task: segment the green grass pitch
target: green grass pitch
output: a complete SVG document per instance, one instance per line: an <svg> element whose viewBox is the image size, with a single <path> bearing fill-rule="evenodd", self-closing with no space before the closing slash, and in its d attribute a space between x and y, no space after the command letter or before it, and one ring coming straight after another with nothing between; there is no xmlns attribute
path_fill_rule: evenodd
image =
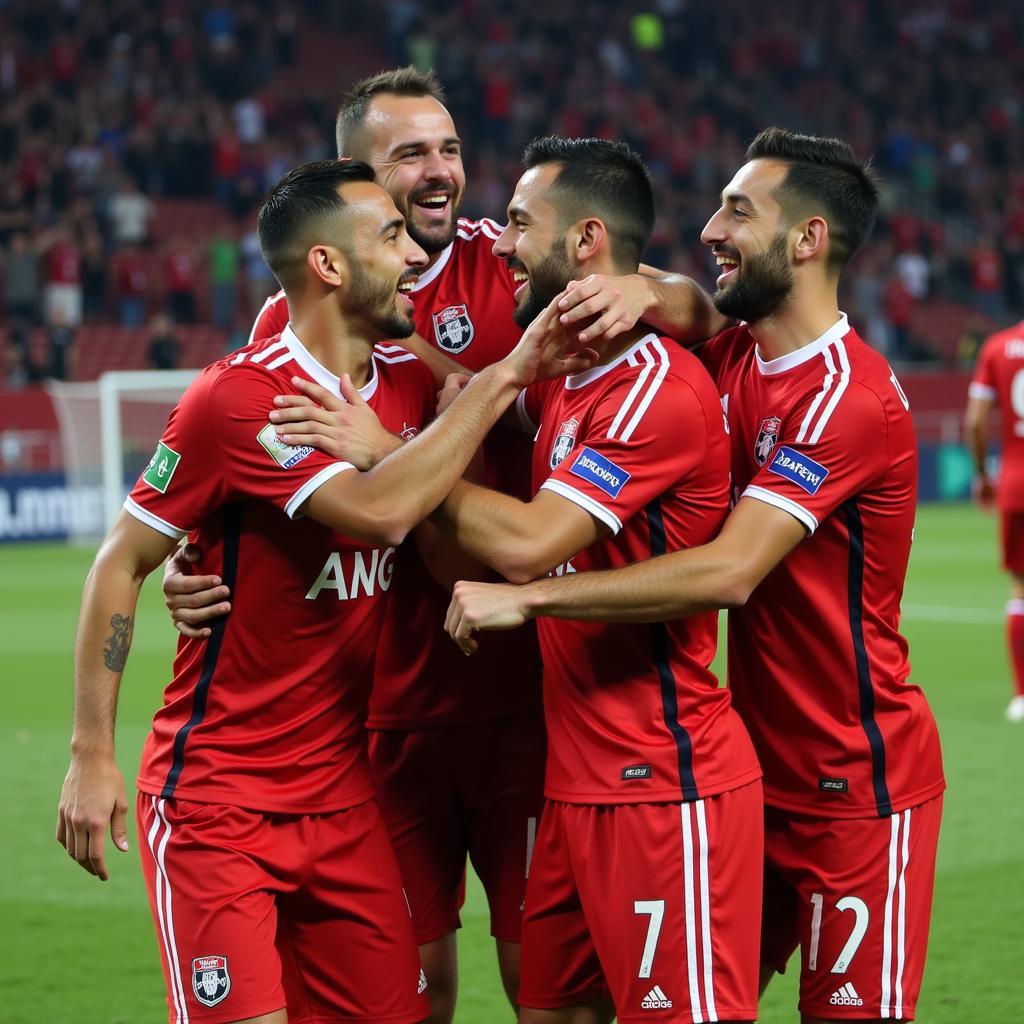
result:
<svg viewBox="0 0 1024 1024"><path fill-rule="evenodd" d="M146 1024L166 1019L156 943L141 882L134 829L128 856L112 852L112 881L102 885L72 864L53 839L56 803L66 766L71 704L71 652L80 590L92 553L63 546L0 546L0 629L3 675L0 687L0 821L0 1022L7 1024ZM904 607L915 680L927 690L940 724L949 783L941 842L931 946L919 1019L927 1024L998 1024L1024 1021L1021 958L1024 942L1024 725L1010 726L1001 716L1010 693L1001 626L1006 587L997 568L994 523L969 507L921 508ZM119 759L126 778L132 780L150 715L158 701L174 642L154 579L146 587L122 694L118 729ZM513 1019L501 996L482 892L471 883L460 936L461 984L458 1024L492 1024ZM769 990L759 1020L773 1024L796 1021L793 971Z"/></svg>

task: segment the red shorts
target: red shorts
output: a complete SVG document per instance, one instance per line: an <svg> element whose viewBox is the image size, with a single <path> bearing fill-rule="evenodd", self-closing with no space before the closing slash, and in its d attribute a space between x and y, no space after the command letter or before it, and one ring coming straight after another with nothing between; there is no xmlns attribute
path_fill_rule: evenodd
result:
<svg viewBox="0 0 1024 1024"><path fill-rule="evenodd" d="M1004 568L1011 573L1024 576L1024 511L1012 511L1002 510L1000 514L1000 529Z"/></svg>
<svg viewBox="0 0 1024 1024"><path fill-rule="evenodd" d="M760 879L763 851L762 787L759 781L727 793L692 803L594 806L546 802L528 881L524 918L519 1003L530 1008L553 1009L575 1005L601 995L612 998L620 1022L696 1020L753 1020L756 1016L758 988L757 939L760 921Z"/></svg>
<svg viewBox="0 0 1024 1024"><path fill-rule="evenodd" d="M231 807L160 798L140 792L137 806L142 866L158 934L172 1024L188 1021L212 1024L249 1018L287 1007L289 1024L355 1019L400 1024L423 1021L428 1012L424 980L395 861L374 800L340 812L310 816L267 814Z"/></svg>
<svg viewBox="0 0 1024 1024"><path fill-rule="evenodd" d="M502 940L519 942L528 859L543 801L543 779L546 749L542 712L460 726L411 731L370 731L369 752L377 793L411 907L417 942L423 945L459 928L467 853L490 901L491 934Z"/></svg>
<svg viewBox="0 0 1024 1024"><path fill-rule="evenodd" d="M800 1012L818 1018L913 1020L921 984L931 911L936 850L942 803L942 796L885 818L824 820L802 818L774 808L766 808L764 917L761 960L781 973L794 950L801 946Z"/></svg>

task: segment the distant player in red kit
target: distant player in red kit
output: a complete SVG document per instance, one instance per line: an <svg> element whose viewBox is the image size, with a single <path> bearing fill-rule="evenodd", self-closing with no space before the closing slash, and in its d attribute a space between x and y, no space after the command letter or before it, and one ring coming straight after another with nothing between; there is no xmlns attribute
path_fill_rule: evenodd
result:
<svg viewBox="0 0 1024 1024"><path fill-rule="evenodd" d="M457 983L455 938L467 852L485 887L505 990L514 1003L517 988L521 913L529 857L542 800L544 741L536 636L506 637L490 646L478 663L467 663L439 629L451 594L430 575L415 547L408 543L400 552L379 649L370 704L371 755L379 795L403 874L428 980L433 1024L452 1019ZM458 216L465 185L461 142L435 77L411 67L382 73L353 85L338 111L336 130L339 155L366 160L405 217L410 234L428 255L428 265L410 291L418 335L401 342L434 368L440 382L453 368L476 372L507 355L523 331L513 318L515 289L527 275L491 252L502 229L492 220L472 221ZM618 276L595 275L579 285L591 307L603 315L588 333L609 335L633 327L639 317L674 334L701 321L694 308L695 289L685 278L645 271ZM524 499L530 494L530 440L517 433L499 428L484 443L484 478L488 485ZM226 608L227 592L191 593L212 584L208 579L176 573L168 576L164 587L180 627L186 631ZM290 317L286 296L281 292L269 299L253 327L251 341L280 333Z"/></svg>
<svg viewBox="0 0 1024 1024"><path fill-rule="evenodd" d="M965 419L965 435L975 463L975 497L984 509L999 508L1004 567L1011 577L1010 599L1007 605L1007 640L1015 687L1014 694L1004 714L1010 722L1024 721L1024 325L1023 321L1015 326L992 335L982 346L970 388ZM991 413L997 407L1001 415L1001 468L997 487L989 474L987 460Z"/></svg>
<svg viewBox="0 0 1024 1024"><path fill-rule="evenodd" d="M401 292L427 263L394 205L364 163L324 161L297 168L277 185L259 213L260 249L291 298L293 319L283 333L212 364L194 381L172 414L156 452L97 556L84 594L77 644L72 758L61 800L56 837L86 870L106 880L105 831L125 850L125 786L114 758L114 713L140 585L185 534L202 551L200 570L227 579L235 597L234 613L212 625L208 639L180 641L174 672L144 749L137 806L144 872L160 941L171 1021L285 1023L332 1019L419 1022L429 1013L412 927L392 849L377 807L363 730L373 664L396 547L453 485L499 414L541 371L580 370L590 363L534 346L529 331L509 358L478 375L442 418L371 470L281 441L267 411L302 378L414 434L434 410L434 377L413 357L379 353L375 341L412 331L411 303Z"/></svg>
<svg viewBox="0 0 1024 1024"><path fill-rule="evenodd" d="M877 187L847 144L769 129L757 137L702 235L722 270L713 300L721 313L747 321L707 342L702 355L718 386L729 425L735 507L713 542L610 572L569 574L521 586L457 583L448 622L451 634L469 650L478 629L511 628L529 618L655 623L729 606L729 683L764 768L766 815L762 987L800 946L802 1021L912 1020L924 967L944 777L936 726L921 690L908 682L907 645L898 632L900 603L913 530L917 476L916 441L905 395L886 361L862 342L837 308L839 272L871 228L877 205Z"/></svg>

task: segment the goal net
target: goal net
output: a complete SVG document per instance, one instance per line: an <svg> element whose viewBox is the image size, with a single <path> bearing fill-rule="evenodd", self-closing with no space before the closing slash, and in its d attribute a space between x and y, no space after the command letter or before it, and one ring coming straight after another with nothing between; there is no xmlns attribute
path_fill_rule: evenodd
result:
<svg viewBox="0 0 1024 1024"><path fill-rule="evenodd" d="M199 370L105 372L98 381L75 383L51 381L46 385L54 405L60 433L69 503L69 539L79 542L94 541L103 537L117 516L125 498L154 453L170 413Z"/></svg>

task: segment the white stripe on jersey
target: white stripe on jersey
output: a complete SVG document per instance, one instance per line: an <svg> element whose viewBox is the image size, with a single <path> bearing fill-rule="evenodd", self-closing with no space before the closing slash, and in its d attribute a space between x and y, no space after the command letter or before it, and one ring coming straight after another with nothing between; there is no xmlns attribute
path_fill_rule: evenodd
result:
<svg viewBox="0 0 1024 1024"><path fill-rule="evenodd" d="M404 352L399 355L387 355L376 349L373 353L373 358L378 361L389 364L394 364L414 360L417 358L413 353Z"/></svg>
<svg viewBox="0 0 1024 1024"><path fill-rule="evenodd" d="M905 929L906 884L905 879L909 857L909 845L911 810L907 808L903 813L902 861L898 884L899 904L896 941L897 947L897 965L895 983L896 996L895 994L894 1018L900 1021L903 1017L903 994L902 983L905 964Z"/></svg>
<svg viewBox="0 0 1024 1024"><path fill-rule="evenodd" d="M851 370L845 345L840 337L822 351L822 355L826 364L827 372L821 389L808 409L796 438L796 443L814 444L818 442L830 418L849 384ZM818 416L818 410L827 399L823 410Z"/></svg>
<svg viewBox="0 0 1024 1024"><path fill-rule="evenodd" d="M705 805L703 799L695 802L700 850L700 876L702 951L704 972L703 976L706 1007L709 1021L718 1021L714 994L713 961L711 934L711 906L708 857L709 851Z"/></svg>
<svg viewBox="0 0 1024 1024"><path fill-rule="evenodd" d="M624 442L629 440L649 407L667 374L670 364L669 356L659 339L656 338L636 350L646 364L614 418L607 435L608 439L615 439L618 434L620 440ZM631 417L619 436L619 432L623 422L631 412Z"/></svg>
<svg viewBox="0 0 1024 1024"><path fill-rule="evenodd" d="M275 370L293 360L293 356L290 351L277 357L271 362L266 365L266 370Z"/></svg>
<svg viewBox="0 0 1024 1024"><path fill-rule="evenodd" d="M288 342L282 338L276 342L256 354L249 357L251 362L258 363L262 363L275 353L279 352L283 349L288 350Z"/></svg>
<svg viewBox="0 0 1024 1024"><path fill-rule="evenodd" d="M283 290L281 290L267 298L254 321L247 343L248 345L254 344L256 328L267 311L278 303L282 301L286 302L286 296Z"/></svg>

